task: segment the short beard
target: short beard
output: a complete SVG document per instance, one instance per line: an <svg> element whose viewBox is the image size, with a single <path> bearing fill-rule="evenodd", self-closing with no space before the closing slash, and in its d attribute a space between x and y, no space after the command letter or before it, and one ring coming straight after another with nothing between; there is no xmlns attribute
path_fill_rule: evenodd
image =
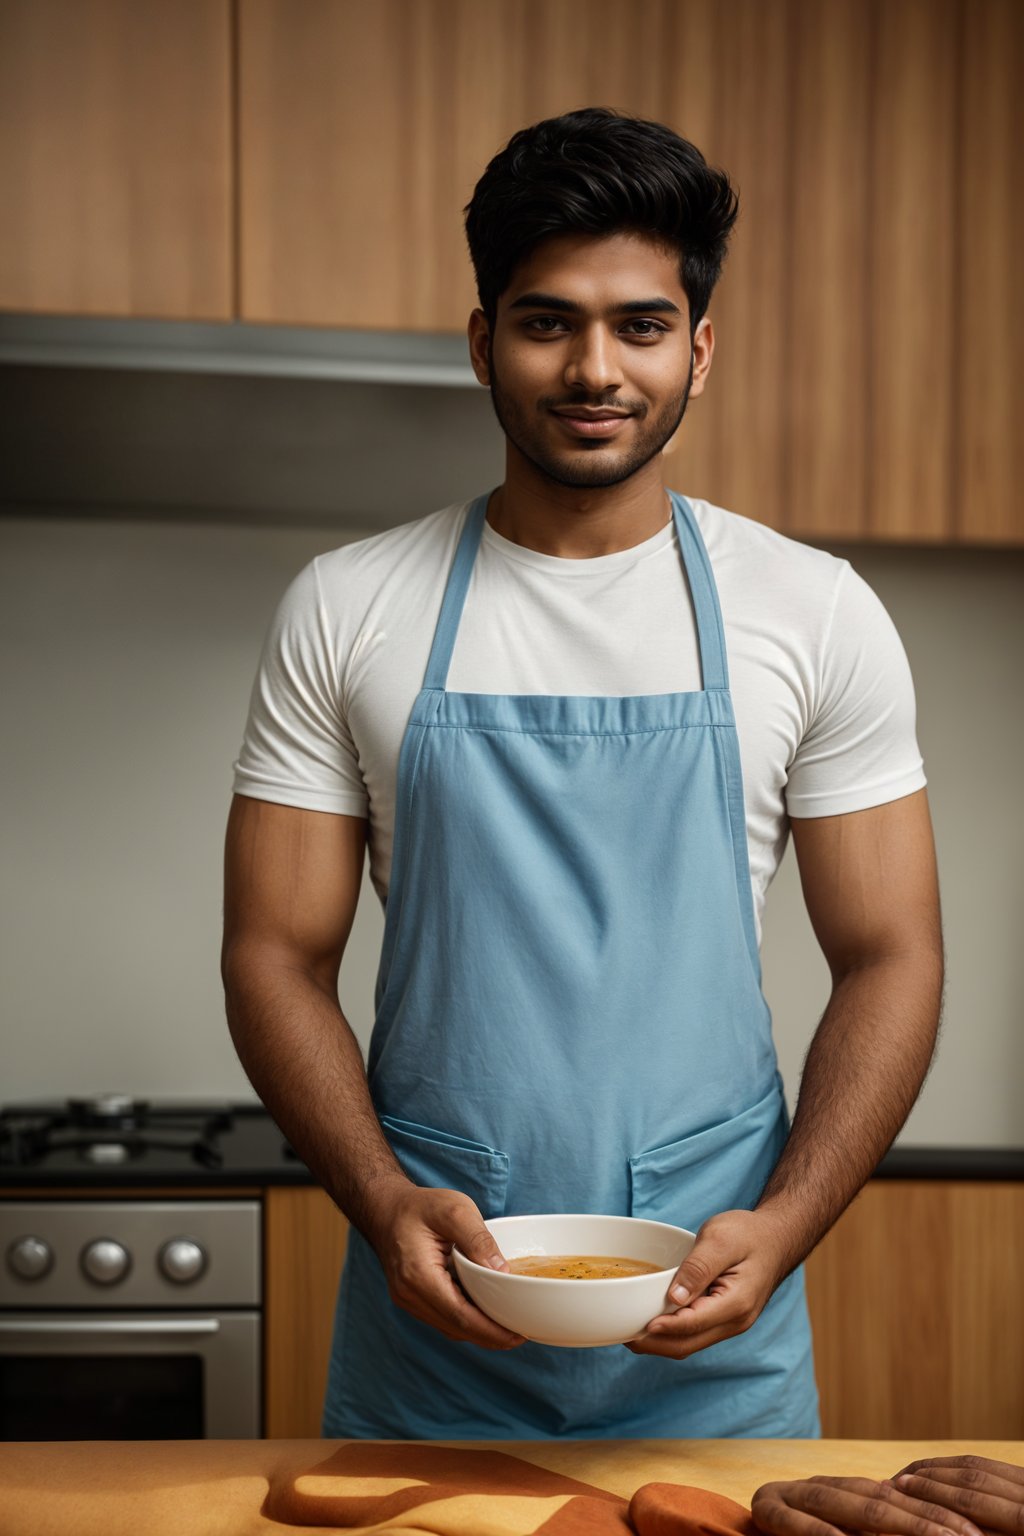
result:
<svg viewBox="0 0 1024 1536"><path fill-rule="evenodd" d="M618 462L601 464L597 457L601 450L582 450L576 458L567 464L551 459L544 452L538 437L530 432L528 420L503 391L494 366L493 351L489 348L490 396L496 417L505 436L542 476L558 485L581 488L605 488L620 484L639 472L661 452L680 426L684 417L692 384L694 357L692 349L689 369L684 391L664 409L646 432L639 430L633 450Z"/></svg>

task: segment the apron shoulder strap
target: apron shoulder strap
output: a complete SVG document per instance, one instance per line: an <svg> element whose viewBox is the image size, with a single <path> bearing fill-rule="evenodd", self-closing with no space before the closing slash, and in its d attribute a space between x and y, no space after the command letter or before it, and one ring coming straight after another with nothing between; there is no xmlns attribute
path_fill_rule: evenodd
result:
<svg viewBox="0 0 1024 1536"><path fill-rule="evenodd" d="M490 493L486 493L473 501L469 508L449 574L424 679L424 689L444 691L458 629L481 536Z"/></svg>
<svg viewBox="0 0 1024 1536"><path fill-rule="evenodd" d="M695 614L704 691L729 690L728 666L723 624L717 591L708 554L693 510L687 499L679 493L670 491L674 520Z"/></svg>
<svg viewBox="0 0 1024 1536"><path fill-rule="evenodd" d="M729 683L724 631L716 587L707 551L692 508L684 496L672 490L670 494L675 525L695 613L704 690L728 690ZM444 691L474 563L481 538L490 492L473 500L470 505L449 574L424 679L424 689Z"/></svg>

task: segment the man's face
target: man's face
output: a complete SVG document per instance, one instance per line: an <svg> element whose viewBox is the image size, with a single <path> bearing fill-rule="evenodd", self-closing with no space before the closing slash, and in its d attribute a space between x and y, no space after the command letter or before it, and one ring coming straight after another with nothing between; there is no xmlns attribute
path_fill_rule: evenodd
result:
<svg viewBox="0 0 1024 1536"><path fill-rule="evenodd" d="M678 253L637 235L618 234L606 237L563 235L544 242L516 269L511 285L500 298L493 335L488 337L482 314L477 310L469 332L477 377L490 385L495 412L510 443L541 473L558 484L579 487L609 487L630 478L660 452L681 423L693 382L688 301L680 281Z"/></svg>

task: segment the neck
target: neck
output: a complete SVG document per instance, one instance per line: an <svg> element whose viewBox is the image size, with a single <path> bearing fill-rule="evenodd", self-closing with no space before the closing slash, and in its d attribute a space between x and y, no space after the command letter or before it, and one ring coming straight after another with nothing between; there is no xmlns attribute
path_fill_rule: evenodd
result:
<svg viewBox="0 0 1024 1536"><path fill-rule="evenodd" d="M577 487L560 485L547 478L509 446L505 481L490 497L486 518L491 527L509 541L545 554L568 559L594 558L630 548L656 535L671 519L671 506L662 481L660 455L628 480L611 487Z"/></svg>

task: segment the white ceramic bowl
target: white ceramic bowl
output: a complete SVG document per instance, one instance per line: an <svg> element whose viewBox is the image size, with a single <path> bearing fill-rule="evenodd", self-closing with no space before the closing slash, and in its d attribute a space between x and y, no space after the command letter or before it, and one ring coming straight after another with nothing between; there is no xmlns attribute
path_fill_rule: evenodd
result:
<svg viewBox="0 0 1024 1536"><path fill-rule="evenodd" d="M485 1222L506 1259L537 1255L596 1255L634 1258L659 1265L658 1271L645 1275L599 1280L570 1280L509 1274L480 1266L454 1248L452 1257L459 1280L471 1299L493 1320L533 1341L567 1347L596 1347L626 1342L638 1335L652 1318L671 1308L667 1293L676 1271L695 1243L695 1233L661 1222L630 1217L575 1214L552 1214L496 1218Z"/></svg>

